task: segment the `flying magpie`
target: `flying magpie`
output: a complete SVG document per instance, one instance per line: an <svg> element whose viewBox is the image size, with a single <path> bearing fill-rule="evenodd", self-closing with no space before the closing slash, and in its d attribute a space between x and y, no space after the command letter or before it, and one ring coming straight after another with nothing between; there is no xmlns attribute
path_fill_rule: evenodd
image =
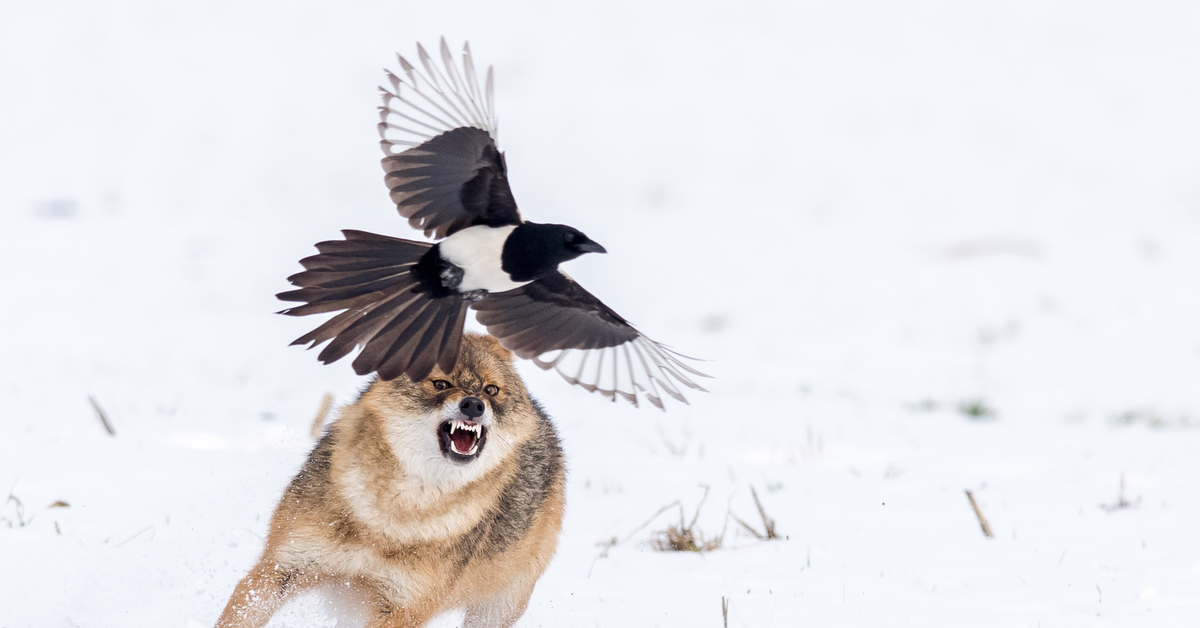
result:
<svg viewBox="0 0 1200 628"><path fill-rule="evenodd" d="M490 66L481 90L468 44L463 47L461 73L443 37L440 48L441 68L419 43L416 51L424 72L399 55L400 75L387 71L390 88L381 86L380 130L385 182L401 216L437 243L419 242L345 229L344 239L317 243L319 254L300 260L305 270L288 278L298 289L277 294L280 300L303 303L280 312L292 316L343 311L292 343L314 347L329 340L318 358L327 365L362 347L352 366L361 376L375 371L385 381L404 374L416 381L426 378L435 366L450 373L456 362L467 309L475 309L477 319L505 347L545 369L553 368L569 382L614 400L619 396L637 406L640 392L655 406L664 408L659 390L686 404L678 384L703 391L688 375L707 377L684 362L684 357L652 340L558 269L558 265L587 253L606 253L604 248L573 227L524 221L519 212L508 183L504 154L496 147L497 123L493 106L493 73Z"/></svg>

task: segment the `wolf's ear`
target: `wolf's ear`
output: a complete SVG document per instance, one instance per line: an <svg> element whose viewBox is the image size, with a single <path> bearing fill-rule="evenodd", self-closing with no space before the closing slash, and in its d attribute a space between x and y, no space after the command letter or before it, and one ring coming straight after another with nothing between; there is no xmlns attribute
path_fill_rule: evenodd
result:
<svg viewBox="0 0 1200 628"><path fill-rule="evenodd" d="M494 355L506 361L511 361L513 357L512 351L503 347L498 339L490 335L482 335L486 348Z"/></svg>

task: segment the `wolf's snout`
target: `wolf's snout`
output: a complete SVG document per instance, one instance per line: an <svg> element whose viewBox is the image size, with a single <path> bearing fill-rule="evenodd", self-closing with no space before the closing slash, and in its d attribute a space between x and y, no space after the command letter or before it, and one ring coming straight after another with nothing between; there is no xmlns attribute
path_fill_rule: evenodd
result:
<svg viewBox="0 0 1200 628"><path fill-rule="evenodd" d="M485 406L482 400L476 397L467 397L461 401L459 406L461 413L472 419L482 416L485 411Z"/></svg>

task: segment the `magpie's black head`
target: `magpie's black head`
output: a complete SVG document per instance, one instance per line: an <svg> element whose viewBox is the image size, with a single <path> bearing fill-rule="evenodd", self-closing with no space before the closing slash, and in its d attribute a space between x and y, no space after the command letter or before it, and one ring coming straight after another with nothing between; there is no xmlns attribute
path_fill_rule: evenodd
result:
<svg viewBox="0 0 1200 628"><path fill-rule="evenodd" d="M565 225L532 223L526 222L517 227L507 239L502 254L503 269L516 281L526 281L536 279L554 271L560 263L574 259L586 253L606 253L605 248L576 229Z"/></svg>
<svg viewBox="0 0 1200 628"><path fill-rule="evenodd" d="M586 253L607 253L606 248L590 239L583 233L571 227L564 225L543 225L553 229L550 233L550 238L557 234L562 244L562 253L565 257L562 261L574 259Z"/></svg>

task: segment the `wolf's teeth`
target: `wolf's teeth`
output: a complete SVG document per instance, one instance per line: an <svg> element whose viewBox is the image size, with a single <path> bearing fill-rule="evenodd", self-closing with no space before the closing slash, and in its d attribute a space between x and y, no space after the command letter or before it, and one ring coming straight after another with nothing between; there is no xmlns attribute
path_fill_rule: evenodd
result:
<svg viewBox="0 0 1200 628"><path fill-rule="evenodd" d="M451 422L451 432L460 430L469 431L478 436L481 432L482 425L476 424L472 425L461 421L455 420Z"/></svg>
<svg viewBox="0 0 1200 628"><path fill-rule="evenodd" d="M481 426L477 424L472 425L467 423L455 420L451 425L452 431L464 430L479 434L481 430Z"/></svg>

